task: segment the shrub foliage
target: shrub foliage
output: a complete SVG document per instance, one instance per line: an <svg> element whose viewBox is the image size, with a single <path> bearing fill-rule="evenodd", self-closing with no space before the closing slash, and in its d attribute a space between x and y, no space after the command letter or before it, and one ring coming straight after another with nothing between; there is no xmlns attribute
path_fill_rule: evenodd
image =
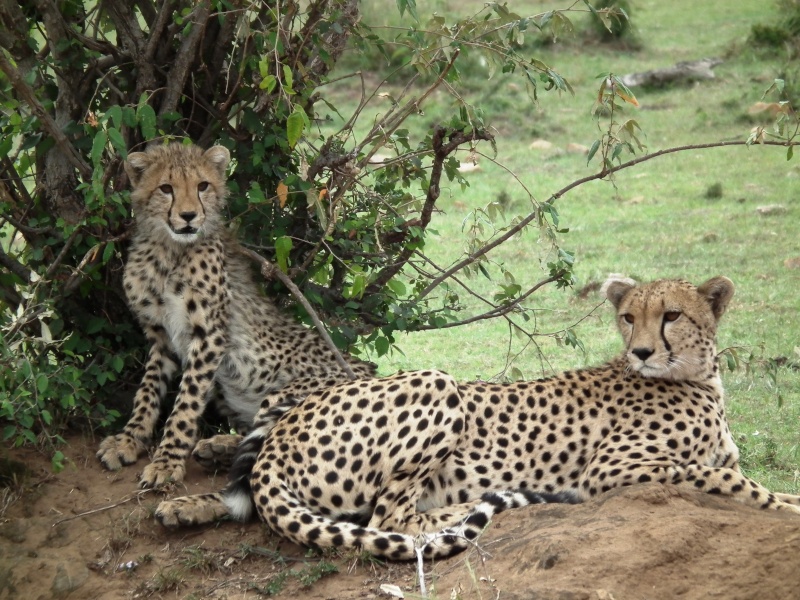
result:
<svg viewBox="0 0 800 600"><path fill-rule="evenodd" d="M390 350L394 332L458 325L460 301L446 284L458 271L486 272L486 244L479 239L458 265L441 270L425 258L425 239L443 179L465 186L454 151L494 142L481 113L457 93L462 62L479 55L489 74L521 76L533 101L545 90L568 91L570 86L545 63L519 54L525 34L564 29L570 21L560 10L524 18L495 3L476 14L450 24L436 15L422 25L413 0L396 2L405 25L391 40L360 20L358 0L326 0L242 3L231 0L66 0L62 2L0 0L0 171L0 328L0 418L3 438L18 443L52 438L70 418L81 416L104 425L117 416L112 399L126 382L134 384L144 342L124 303L120 283L130 219L123 163L128 151L171 140L227 146L232 153L230 220L245 244L291 279L324 319L337 345L380 355ZM336 127L328 116L338 114L326 96L336 65L348 48L381 56L396 69L390 80L371 84L359 73L362 97ZM412 129L407 125L436 90L452 95L452 114L436 123ZM529 295L506 273L499 279L493 312L499 315L519 310L519 301ZM571 256L555 251L541 282L570 283ZM531 200L535 209L527 222L540 226L554 242L554 207ZM379 90L392 101L377 117L363 109ZM280 281L264 280L268 294L289 296ZM390 159L370 168L370 160L379 150Z"/></svg>

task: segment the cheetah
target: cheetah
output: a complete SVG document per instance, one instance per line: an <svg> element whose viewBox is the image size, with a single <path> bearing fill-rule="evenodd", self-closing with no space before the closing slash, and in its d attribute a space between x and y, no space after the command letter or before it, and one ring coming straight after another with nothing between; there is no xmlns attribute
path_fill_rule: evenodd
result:
<svg viewBox="0 0 800 600"><path fill-rule="evenodd" d="M391 377L344 384L312 395L294 408L274 407L275 416L242 442L225 492L164 500L155 515L165 527L206 522L228 515L243 521L254 509L272 530L299 544L314 547L358 547L387 559L413 559L417 552L430 557L444 557L466 548L499 511L538 502L580 502L621 486L653 482L724 495L752 507L800 513L800 496L772 493L740 472L737 449L727 423L715 343L716 328L735 290L731 280L717 276L697 287L684 280L659 280L643 286L617 280L607 285L606 296L615 308L625 352L601 367L569 371L551 378L507 384L458 383L448 375L434 371L403 373Z"/></svg>
<svg viewBox="0 0 800 600"><path fill-rule="evenodd" d="M320 336L283 314L258 288L247 260L223 219L227 188L225 171L231 157L223 145L204 150L196 146L172 143L129 154L124 168L132 184L131 200L135 219L135 228L122 283L130 307L141 324L150 345L143 380L134 398L132 415L121 433L104 438L96 455L107 469L115 470L133 463L148 449L156 428L160 404L177 369L183 369L177 398L151 463L145 467L139 484L146 488L183 480L186 460L196 443L199 419L215 387L221 388L225 406L237 428L247 431L258 411L289 396L298 402L310 391L348 380ZM374 376L375 364L347 358L357 378ZM218 436L213 445L228 450L239 444L237 436Z"/></svg>

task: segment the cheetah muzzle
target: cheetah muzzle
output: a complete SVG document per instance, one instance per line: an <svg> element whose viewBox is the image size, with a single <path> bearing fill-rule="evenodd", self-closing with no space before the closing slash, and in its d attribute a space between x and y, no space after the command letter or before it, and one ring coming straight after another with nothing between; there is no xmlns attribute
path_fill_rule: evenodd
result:
<svg viewBox="0 0 800 600"><path fill-rule="evenodd" d="M734 292L732 282L717 276L698 287L682 280L662 280L640 286L618 281L609 284L605 293L615 308L626 351L608 364L535 381L496 385L479 382L459 384L448 375L434 371L403 373L390 377L335 386L269 418L241 444L225 492L162 501L155 516L165 525L201 523L227 515L244 520L254 511L272 530L300 544L315 547L359 548L389 559L413 559L418 548L427 556L446 556L465 548L499 511L536 502L582 501L617 487L654 482L728 496L749 506L800 513L800 497L773 493L740 473L737 450L727 423L715 345L716 326Z"/></svg>

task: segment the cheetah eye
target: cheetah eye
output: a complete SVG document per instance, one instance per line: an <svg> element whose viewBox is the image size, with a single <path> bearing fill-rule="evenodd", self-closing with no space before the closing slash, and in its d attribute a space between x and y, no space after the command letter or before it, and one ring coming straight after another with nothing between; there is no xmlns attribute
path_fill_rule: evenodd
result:
<svg viewBox="0 0 800 600"><path fill-rule="evenodd" d="M664 314L664 321L667 322L673 322L677 320L681 315L681 313L677 311L669 311Z"/></svg>
<svg viewBox="0 0 800 600"><path fill-rule="evenodd" d="M635 319L633 315L629 314L625 314L621 316L627 324L633 324Z"/></svg>
<svg viewBox="0 0 800 600"><path fill-rule="evenodd" d="M160 186L160 188L161 192L168 195L172 195L173 191L173 189L171 185L167 184L164 184Z"/></svg>
<svg viewBox="0 0 800 600"><path fill-rule="evenodd" d="M205 181L198 183L198 190L199 192L203 192L208 188L209 184L209 183Z"/></svg>

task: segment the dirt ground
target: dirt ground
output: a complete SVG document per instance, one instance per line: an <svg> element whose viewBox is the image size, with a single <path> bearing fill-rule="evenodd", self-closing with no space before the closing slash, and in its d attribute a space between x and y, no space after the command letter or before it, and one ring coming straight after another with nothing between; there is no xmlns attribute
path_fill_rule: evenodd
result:
<svg viewBox="0 0 800 600"><path fill-rule="evenodd" d="M96 442L74 438L65 452L73 464L54 476L47 459L30 450L12 450L7 457L25 463L30 471L23 486L12 486L0 499L7 505L0 523L0 599L81 599L174 598L253 599L269 595L310 600L392 598L381 586L397 586L407 598L420 598L415 563L380 564L360 554L312 553L270 535L260 523L244 525L227 522L216 526L171 532L162 529L151 516L161 496L155 493L136 494L136 476L145 461L116 473L104 472L94 456ZM583 505L530 507L499 515L481 539L479 549L424 567L429 596L441 599L566 600L691 599L800 599L800 517L756 510L710 495L677 493L677 489L653 484L620 490ZM194 467L177 495L215 489L224 479L211 477Z"/></svg>

